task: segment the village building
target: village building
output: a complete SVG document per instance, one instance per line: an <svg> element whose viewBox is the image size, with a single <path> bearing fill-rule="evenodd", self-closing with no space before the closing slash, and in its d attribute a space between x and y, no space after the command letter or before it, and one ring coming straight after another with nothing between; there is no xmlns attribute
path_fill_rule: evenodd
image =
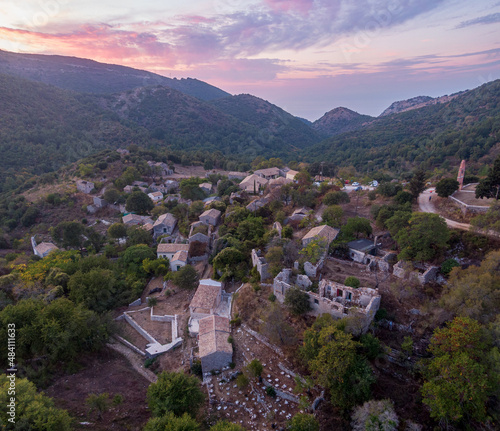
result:
<svg viewBox="0 0 500 431"><path fill-rule="evenodd" d="M163 195L160 191L156 191L154 192L148 193L148 197L156 204L162 201L163 197Z"/></svg>
<svg viewBox="0 0 500 431"><path fill-rule="evenodd" d="M200 222L205 223L203 224L215 226L220 222L221 213L222 212L218 210L213 208L208 210L207 210L200 215L199 218Z"/></svg>
<svg viewBox="0 0 500 431"><path fill-rule="evenodd" d="M269 180L277 178L280 176L280 169L276 167L262 169L254 171L254 174L267 180Z"/></svg>
<svg viewBox="0 0 500 431"><path fill-rule="evenodd" d="M219 370L229 366L232 361L233 350L232 345L228 340L230 335L230 323L228 318L213 315L199 320L198 353L202 367L202 371L204 374L215 370Z"/></svg>
<svg viewBox="0 0 500 431"><path fill-rule="evenodd" d="M213 188L212 184L207 182L208 183L205 183L199 184L199 187L203 192L207 194L211 194L213 189Z"/></svg>
<svg viewBox="0 0 500 431"><path fill-rule="evenodd" d="M103 208L107 206L107 201L101 197L95 196L93 198L93 205L97 208Z"/></svg>
<svg viewBox="0 0 500 431"><path fill-rule="evenodd" d="M356 262L364 264L369 264L377 254L377 247L374 241L366 239L358 239L348 243L349 253L350 258Z"/></svg>
<svg viewBox="0 0 500 431"><path fill-rule="evenodd" d="M268 184L268 180L255 174L251 174L253 175L248 176L239 184L239 188L246 192L250 194L258 193L262 189Z"/></svg>
<svg viewBox="0 0 500 431"><path fill-rule="evenodd" d="M39 258L44 258L49 255L52 251L59 250L59 249L55 244L48 242L41 242L41 243L37 245L34 237L31 238L31 239L33 251L35 255L41 257Z"/></svg>
<svg viewBox="0 0 500 431"><path fill-rule="evenodd" d="M128 185L124 187L123 191L126 193L132 193L136 188L144 193L147 189L147 187L134 185Z"/></svg>
<svg viewBox="0 0 500 431"><path fill-rule="evenodd" d="M77 180L76 183L77 190L84 193L88 194L92 192L93 189L94 191L95 186L93 182L82 180Z"/></svg>
<svg viewBox="0 0 500 431"><path fill-rule="evenodd" d="M261 281L265 280L271 277L271 275L269 272L269 265L265 259L262 255L260 250L252 249L251 254L252 266L255 267L260 276Z"/></svg>
<svg viewBox="0 0 500 431"><path fill-rule="evenodd" d="M135 214L128 214L124 216L123 215L122 220L124 224L129 226L134 225L142 225L149 224L147 223L153 224L153 220L148 216L143 216Z"/></svg>
<svg viewBox="0 0 500 431"><path fill-rule="evenodd" d="M336 318L352 317L356 317L359 332L366 332L380 306L381 296L376 289L363 287L355 288L344 285L327 279L322 279L319 284L318 293L307 291L311 308L310 315L317 316L327 313ZM298 275L293 281L291 269L285 269L274 279L273 286L273 292L279 302L283 303L288 290L295 286L305 291L311 284L310 280L305 276Z"/></svg>
<svg viewBox="0 0 500 431"><path fill-rule="evenodd" d="M181 268L186 266L188 262L188 251L184 250L178 250L173 256L171 260L170 258L170 270L173 272L179 271Z"/></svg>
<svg viewBox="0 0 500 431"><path fill-rule="evenodd" d="M272 189L273 188L281 187L287 184L291 184L293 181L287 178L283 177L279 177L275 179L271 179L268 184L268 187Z"/></svg>
<svg viewBox="0 0 500 431"><path fill-rule="evenodd" d="M270 202L270 197L267 196L255 199L246 206L246 208L250 211L254 212L263 207L268 203Z"/></svg>
<svg viewBox="0 0 500 431"><path fill-rule="evenodd" d="M290 217L288 217L287 221L295 221L295 222L303 220L304 218L309 216L309 215L312 210L306 207L302 207L295 210L294 211Z"/></svg>
<svg viewBox="0 0 500 431"><path fill-rule="evenodd" d="M177 224L177 220L171 213L167 213L159 216L157 220L153 224L153 235L155 239L162 235L172 235L174 231Z"/></svg>
<svg viewBox="0 0 500 431"><path fill-rule="evenodd" d="M314 240L321 239L325 239L327 247L332 241L336 239L339 233L339 229L333 228L327 225L322 225L312 228L302 239L302 244L304 247Z"/></svg>
<svg viewBox="0 0 500 431"><path fill-rule="evenodd" d="M189 244L162 243L159 243L157 249L157 258L168 258L171 262L178 251L182 251L189 252Z"/></svg>
<svg viewBox="0 0 500 431"><path fill-rule="evenodd" d="M150 167L155 168L158 170L158 174L162 176L166 176L171 175L173 174L173 170L171 170L167 164L163 162L159 162L149 161L147 163Z"/></svg>
<svg viewBox="0 0 500 431"><path fill-rule="evenodd" d="M286 172L285 177L286 179L294 181L296 176L299 172L294 170L290 170Z"/></svg>
<svg viewBox="0 0 500 431"><path fill-rule="evenodd" d="M199 320L215 314L220 315L218 311L222 301L222 284L217 281L209 279L204 279L199 282L197 290L189 306L190 312L190 317L188 325L189 327L189 331L191 335L198 334L199 330Z"/></svg>

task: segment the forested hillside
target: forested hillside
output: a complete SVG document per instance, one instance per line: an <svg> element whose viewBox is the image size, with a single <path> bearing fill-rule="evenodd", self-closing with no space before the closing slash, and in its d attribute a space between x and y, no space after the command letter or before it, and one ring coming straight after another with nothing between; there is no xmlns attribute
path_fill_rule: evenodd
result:
<svg viewBox="0 0 500 431"><path fill-rule="evenodd" d="M203 100L212 100L222 97L229 96L229 93L202 81L195 79L172 79L153 73L124 66L101 63L91 60L73 57L53 55L21 54L0 50L0 73L3 73L53 85L60 88L86 93L99 93L106 94L120 92L140 87L156 85L168 86L184 93Z"/></svg>
<svg viewBox="0 0 500 431"><path fill-rule="evenodd" d="M500 79L463 94L448 103L429 106L377 119L361 130L336 136L308 149L307 154L314 161L328 160L343 166L352 165L361 171L368 172L384 169L401 172L417 165L429 170L438 166L445 167L450 163L457 164L462 158L474 163L485 157L484 162L490 162L499 151L500 129Z"/></svg>

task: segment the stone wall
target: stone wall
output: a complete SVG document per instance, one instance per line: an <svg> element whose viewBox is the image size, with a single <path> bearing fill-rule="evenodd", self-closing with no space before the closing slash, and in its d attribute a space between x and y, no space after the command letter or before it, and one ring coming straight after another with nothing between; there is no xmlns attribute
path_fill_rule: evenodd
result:
<svg viewBox="0 0 500 431"><path fill-rule="evenodd" d="M260 277L261 281L265 280L271 277L270 273L269 272L269 266L268 264L263 257L260 256L260 251L253 249L252 250L251 254L252 262L252 266L257 268L257 270L260 275Z"/></svg>
<svg viewBox="0 0 500 431"><path fill-rule="evenodd" d="M323 267L325 259L324 255L318 262L317 264L313 265L313 264L309 262L305 262L304 265L304 271L308 277L312 277L313 278L317 277L317 276L319 272Z"/></svg>
<svg viewBox="0 0 500 431"><path fill-rule="evenodd" d="M431 266L427 267L422 272L414 268L410 262L403 261L399 261L394 265L393 270L393 274L397 277L404 280L412 280L417 282L423 285L423 284L435 281L440 268L436 266Z"/></svg>

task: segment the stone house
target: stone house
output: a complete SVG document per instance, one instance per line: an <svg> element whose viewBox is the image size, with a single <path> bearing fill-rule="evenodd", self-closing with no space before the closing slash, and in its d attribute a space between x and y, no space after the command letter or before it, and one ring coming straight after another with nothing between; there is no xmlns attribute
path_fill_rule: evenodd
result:
<svg viewBox="0 0 500 431"><path fill-rule="evenodd" d="M293 181L294 179L295 181L295 177L299 172L294 170L290 170L286 172L285 178Z"/></svg>
<svg viewBox="0 0 500 431"><path fill-rule="evenodd" d="M41 257L39 258L44 258L49 255L52 251L59 250L59 249L55 244L48 242L41 242L41 243L37 245L35 240L33 236L31 239L33 251L35 255Z"/></svg>
<svg viewBox="0 0 500 431"><path fill-rule="evenodd" d="M135 225L144 225L149 223L153 224L153 220L148 216L143 216L135 214L126 214L128 215L122 217L122 222L128 226Z"/></svg>
<svg viewBox="0 0 500 431"><path fill-rule="evenodd" d="M213 188L212 184L207 182L208 183L205 183L199 184L199 187L203 192L207 194L211 194L213 189Z"/></svg>
<svg viewBox="0 0 500 431"><path fill-rule="evenodd" d="M93 205L97 208L103 208L107 206L108 202L101 197L95 196L93 198Z"/></svg>
<svg viewBox="0 0 500 431"><path fill-rule="evenodd" d="M376 289L362 287L358 288L354 288L326 279L322 279L319 284L318 294L308 290L309 301L312 309L308 314L316 316L326 313L331 315L336 318L342 318L350 316L356 317L360 332L366 332L380 306L381 296ZM285 269L274 279L273 286L273 292L279 302L284 303L286 292L295 285L305 290L308 286L304 287L304 280L299 282L298 277L294 284L291 277L292 273L290 269Z"/></svg>
<svg viewBox="0 0 500 431"><path fill-rule="evenodd" d="M188 238L188 242L190 243L195 242L199 242L208 243L210 242L210 238L209 236L204 234L201 232L196 232L196 233L192 235Z"/></svg>
<svg viewBox="0 0 500 431"><path fill-rule="evenodd" d="M177 219L170 213L166 213L159 216L157 220L153 224L153 235L155 239L162 235L171 235L175 229L177 223Z"/></svg>
<svg viewBox="0 0 500 431"><path fill-rule="evenodd" d="M160 202L163 198L163 194L159 191L155 191L155 192L148 193L148 197L156 204Z"/></svg>
<svg viewBox="0 0 500 431"><path fill-rule="evenodd" d="M188 251L184 250L180 250L175 253L170 261L170 268L172 272L175 272L180 270L181 268L186 266L188 262Z"/></svg>
<svg viewBox="0 0 500 431"><path fill-rule="evenodd" d="M77 180L76 183L77 190L88 194L92 192L93 189L94 191L95 186L93 182L82 180Z"/></svg>
<svg viewBox="0 0 500 431"><path fill-rule="evenodd" d="M261 256L261 251L259 250L252 249L251 253L252 265L254 267L256 267L257 271L260 275L260 279L261 281L265 280L271 276L269 272L269 264L268 264L263 256Z"/></svg>
<svg viewBox="0 0 500 431"><path fill-rule="evenodd" d="M215 226L219 223L221 215L221 211L213 208L208 210L204 212L199 216L199 220L203 223L207 225Z"/></svg>
<svg viewBox="0 0 500 431"><path fill-rule="evenodd" d="M191 319L200 319L215 314L217 308L220 304L222 299L222 284L217 281L209 279L204 279L199 282L197 290L189 306Z"/></svg>
<svg viewBox="0 0 500 431"><path fill-rule="evenodd" d="M436 266L426 265L420 265L408 262L402 260L393 265L393 275L401 279L408 280L413 280L423 285L427 283L436 281L436 278L440 268Z"/></svg>
<svg viewBox="0 0 500 431"><path fill-rule="evenodd" d="M280 176L280 169L276 167L262 169L254 171L254 174L267 180L269 180L277 178Z"/></svg>
<svg viewBox="0 0 500 431"><path fill-rule="evenodd" d="M336 239L339 233L339 229L333 228L327 225L322 225L312 228L302 239L302 243L303 247L307 246L311 241L319 239L325 239L327 247L332 241Z"/></svg>
<svg viewBox="0 0 500 431"><path fill-rule="evenodd" d="M199 320L199 332L198 339L199 357L201 361L202 369L203 374L208 373L214 370L219 370L228 366L232 361L233 350L232 345L228 340L230 335L230 323L228 318L213 315Z"/></svg>
<svg viewBox="0 0 500 431"><path fill-rule="evenodd" d="M243 179L239 185L239 188L246 192L250 194L258 193L261 189L265 188L268 183L268 180L255 174L253 174Z"/></svg>
<svg viewBox="0 0 500 431"><path fill-rule="evenodd" d="M373 257L377 255L377 247L374 241L366 239L357 239L359 240L352 241L348 243L349 253L350 258L356 262L364 264L370 264L373 259Z"/></svg>
<svg viewBox="0 0 500 431"><path fill-rule="evenodd" d="M179 251L184 251L187 253L189 250L189 244L184 244L164 243L159 243L157 249L157 258L168 258L170 262Z"/></svg>

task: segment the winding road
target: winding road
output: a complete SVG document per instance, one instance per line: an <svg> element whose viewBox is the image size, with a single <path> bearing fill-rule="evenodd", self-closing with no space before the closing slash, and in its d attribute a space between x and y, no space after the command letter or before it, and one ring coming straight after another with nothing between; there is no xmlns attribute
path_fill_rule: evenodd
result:
<svg viewBox="0 0 500 431"><path fill-rule="evenodd" d="M438 213L432 201L432 196L434 196L435 192L434 188L429 188L420 194L418 200L419 208L421 212L434 213ZM448 227L457 229L466 230L468 231L470 228L470 224L457 222L449 219L444 218Z"/></svg>

